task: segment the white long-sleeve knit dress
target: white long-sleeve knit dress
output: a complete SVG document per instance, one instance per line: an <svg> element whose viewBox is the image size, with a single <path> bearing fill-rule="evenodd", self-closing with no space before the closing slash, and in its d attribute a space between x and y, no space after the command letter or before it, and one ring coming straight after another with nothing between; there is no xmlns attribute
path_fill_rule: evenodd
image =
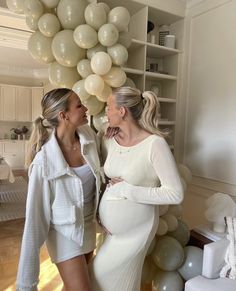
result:
<svg viewBox="0 0 236 291"><path fill-rule="evenodd" d="M157 205L166 204L177 204L181 202L183 198L183 189L175 162L169 147L163 138L156 135L151 135L138 144L130 147L120 146L114 138L106 140L107 158L104 167L105 174L110 178L116 177L120 177L125 180L107 188L101 200L99 210L99 215L102 223L111 234L107 235L104 242L90 266L92 285L92 291L136 291L140 290L142 267L145 256L149 246L157 230L159 218L159 210Z"/></svg>

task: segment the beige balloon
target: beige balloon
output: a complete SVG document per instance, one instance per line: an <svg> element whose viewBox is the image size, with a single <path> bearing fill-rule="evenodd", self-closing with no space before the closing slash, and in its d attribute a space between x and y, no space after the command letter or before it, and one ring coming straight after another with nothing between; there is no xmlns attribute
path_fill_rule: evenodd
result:
<svg viewBox="0 0 236 291"><path fill-rule="evenodd" d="M107 15L109 13L110 9L110 8L106 3L102 2L96 4L98 4L98 5L103 7Z"/></svg>
<svg viewBox="0 0 236 291"><path fill-rule="evenodd" d="M57 14L61 24L63 28L68 29L74 29L79 25L85 23L84 13L85 9L88 4L89 3L85 0L60 0L60 1L57 7Z"/></svg>
<svg viewBox="0 0 236 291"><path fill-rule="evenodd" d="M161 217L161 218L166 221L166 222L168 226L168 231L172 231L176 230L176 229L178 226L178 221L176 217L174 215L170 214L166 214Z"/></svg>
<svg viewBox="0 0 236 291"><path fill-rule="evenodd" d="M33 58L40 62L47 63L51 63L53 60L54 62L54 57L52 53L51 46L52 42L52 38L45 37L40 31L35 31L30 37L28 41L28 49Z"/></svg>
<svg viewBox="0 0 236 291"><path fill-rule="evenodd" d="M106 104L102 102L97 99L96 96L89 96L91 97L83 102L83 103L88 109L88 115L96 115L100 113L103 109L105 105Z"/></svg>
<svg viewBox="0 0 236 291"><path fill-rule="evenodd" d="M53 62L49 67L49 79L52 84L59 87L69 88L71 89L76 82L80 80L80 77L75 67L72 68L63 66L57 63L58 62Z"/></svg>
<svg viewBox="0 0 236 291"><path fill-rule="evenodd" d="M98 52L92 57L91 62L91 67L94 73L100 75L104 75L108 73L111 68L112 64L112 62L111 58L107 53L103 52Z"/></svg>
<svg viewBox="0 0 236 291"><path fill-rule="evenodd" d="M58 4L60 1L61 0L40 0L45 6L47 8L56 8Z"/></svg>
<svg viewBox="0 0 236 291"><path fill-rule="evenodd" d="M34 31L38 30L38 22L40 18L35 18L30 15L27 15L25 19L27 25L30 29Z"/></svg>
<svg viewBox="0 0 236 291"><path fill-rule="evenodd" d="M56 15L49 13L44 13L39 19L38 23L38 27L41 33L46 36L48 37L52 37L58 32L59 32L61 27L60 24L59 20Z"/></svg>
<svg viewBox="0 0 236 291"><path fill-rule="evenodd" d="M104 9L104 7L96 3L91 3L86 7L84 15L85 17L86 23L92 27L96 30L98 30L102 25L106 23L107 17L106 12Z"/></svg>
<svg viewBox="0 0 236 291"><path fill-rule="evenodd" d="M114 24L117 28L119 32L124 31L126 31L128 27L130 20L130 14L127 8L123 7L114 7L108 14L108 23L110 23Z"/></svg>
<svg viewBox="0 0 236 291"><path fill-rule="evenodd" d="M62 30L55 35L52 42L52 51L54 56L58 63L59 63L64 66L73 67L75 67L80 60L84 58L86 53L85 50L77 46L74 40L73 35L73 31L71 30Z"/></svg>
<svg viewBox="0 0 236 291"><path fill-rule="evenodd" d="M168 226L165 220L161 218L159 218L159 222L158 227L156 234L159 236L161 236L165 235L168 231Z"/></svg>
<svg viewBox="0 0 236 291"><path fill-rule="evenodd" d="M119 43L128 49L130 46L132 42L132 40L131 36L129 32L124 31L119 33L118 43Z"/></svg>
<svg viewBox="0 0 236 291"><path fill-rule="evenodd" d="M72 89L80 98L82 102L86 100L91 96L85 89L85 80L83 80L85 79L81 80L77 82L73 85Z"/></svg>
<svg viewBox="0 0 236 291"><path fill-rule="evenodd" d="M24 1L20 0L6 0L6 4L9 10L15 13L19 14L23 14L24 12Z"/></svg>
<svg viewBox="0 0 236 291"><path fill-rule="evenodd" d="M97 45L87 50L87 58L90 59L98 52L107 52L107 48L99 43Z"/></svg>
<svg viewBox="0 0 236 291"><path fill-rule="evenodd" d="M104 87L102 92L101 93L96 95L96 97L97 97L99 101L106 102L107 102L109 96L112 94L112 90L110 86L105 83L104 82Z"/></svg>
<svg viewBox="0 0 236 291"><path fill-rule="evenodd" d="M97 131L100 132L105 132L105 131L108 126L108 121L107 117L105 113L105 110L103 110L98 114L93 116L93 124Z"/></svg>
<svg viewBox="0 0 236 291"><path fill-rule="evenodd" d="M107 74L103 76L104 81L110 86L113 87L120 87L125 83L126 79L126 75L124 71L121 68L117 67L112 67L110 71Z"/></svg>
<svg viewBox="0 0 236 291"><path fill-rule="evenodd" d="M118 40L119 37L119 33L117 29L114 24L108 23L101 26L98 32L98 39L100 43L104 46L111 46L115 44Z"/></svg>
<svg viewBox="0 0 236 291"><path fill-rule="evenodd" d="M107 51L109 55L111 58L113 64L116 65L121 66L125 65L128 59L128 52L126 48L122 45L117 43L117 44L114 45L110 47L108 47Z"/></svg>
<svg viewBox="0 0 236 291"><path fill-rule="evenodd" d="M85 80L85 88L88 93L95 96L101 94L104 88L104 81L100 76L95 74L90 74Z"/></svg>
<svg viewBox="0 0 236 291"><path fill-rule="evenodd" d="M86 59L82 59L77 65L77 69L78 73L82 76L81 77L85 79L86 78L91 74L93 74L92 68L91 67L90 60Z"/></svg>
<svg viewBox="0 0 236 291"><path fill-rule="evenodd" d="M87 49L94 47L98 42L98 38L97 33L92 27L86 24L82 24L84 25L79 25L74 31L74 35L73 33L74 39L75 41L78 46L82 48Z"/></svg>
<svg viewBox="0 0 236 291"><path fill-rule="evenodd" d="M136 88L136 86L134 82L131 78L127 77L126 80L126 82L122 85L128 87Z"/></svg>
<svg viewBox="0 0 236 291"><path fill-rule="evenodd" d="M24 12L26 16L29 15L35 18L38 18L42 16L44 12L44 8L42 3L38 0L24 0Z"/></svg>

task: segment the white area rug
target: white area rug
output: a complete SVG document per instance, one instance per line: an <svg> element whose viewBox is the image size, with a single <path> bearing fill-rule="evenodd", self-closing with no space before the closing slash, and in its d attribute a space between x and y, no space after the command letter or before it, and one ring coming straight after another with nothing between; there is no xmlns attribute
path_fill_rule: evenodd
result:
<svg viewBox="0 0 236 291"><path fill-rule="evenodd" d="M27 191L28 186L27 183L23 177L16 177L14 183L10 183L7 181L1 181L0 186L0 221L4 221L16 219L25 217L25 207L26 203Z"/></svg>

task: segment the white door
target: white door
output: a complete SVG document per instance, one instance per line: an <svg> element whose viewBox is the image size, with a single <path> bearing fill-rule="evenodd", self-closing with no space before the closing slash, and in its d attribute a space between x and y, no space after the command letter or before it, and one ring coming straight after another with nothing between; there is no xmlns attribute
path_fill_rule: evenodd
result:
<svg viewBox="0 0 236 291"><path fill-rule="evenodd" d="M2 86L1 89L1 97L2 115L2 119L8 121L12 121L16 120L16 91L15 87L7 86Z"/></svg>

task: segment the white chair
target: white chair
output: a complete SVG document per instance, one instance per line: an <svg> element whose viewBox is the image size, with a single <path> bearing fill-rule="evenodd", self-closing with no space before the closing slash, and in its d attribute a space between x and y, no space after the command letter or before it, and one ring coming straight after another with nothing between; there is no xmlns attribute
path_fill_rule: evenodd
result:
<svg viewBox="0 0 236 291"><path fill-rule="evenodd" d="M221 239L221 240L208 244L204 245L203 262L202 274L189 280L185 284L185 291L236 291L236 280L225 278L219 278L220 271L225 263L224 259L227 248L230 242L226 239Z"/></svg>

